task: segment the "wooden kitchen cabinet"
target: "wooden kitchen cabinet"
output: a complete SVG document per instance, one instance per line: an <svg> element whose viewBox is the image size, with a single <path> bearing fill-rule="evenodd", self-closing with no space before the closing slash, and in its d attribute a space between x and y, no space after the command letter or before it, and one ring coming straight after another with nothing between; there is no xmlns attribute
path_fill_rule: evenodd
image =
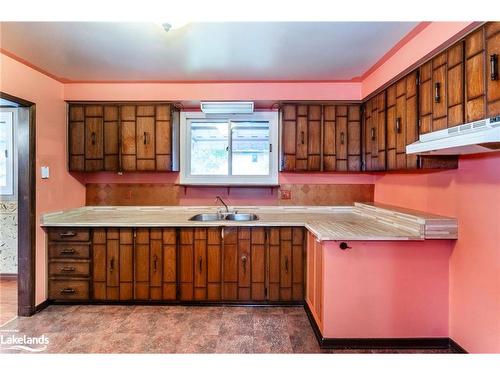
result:
<svg viewBox="0 0 500 375"><path fill-rule="evenodd" d="M323 251L321 243L316 238L313 234L308 231L307 234L307 265L306 276L307 280L306 284L307 288L305 295L305 300L320 330L322 330L323 322L323 277Z"/></svg>
<svg viewBox="0 0 500 375"><path fill-rule="evenodd" d="M133 233L132 229L124 228L97 228L92 230L92 249L93 279L93 299L98 300L130 300L134 299L133 282Z"/></svg>
<svg viewBox="0 0 500 375"><path fill-rule="evenodd" d="M283 129L282 146L283 144L283 171L319 171L321 167L321 127L322 105L293 104L285 104L282 109Z"/></svg>
<svg viewBox="0 0 500 375"><path fill-rule="evenodd" d="M282 110L282 144L283 150L282 171L360 171L361 149L360 108L359 104L344 105L297 104L284 104Z"/></svg>
<svg viewBox="0 0 500 375"><path fill-rule="evenodd" d="M201 300L217 301L221 299L221 277L222 273L221 264L221 228L179 228L179 298L184 301Z"/></svg>
<svg viewBox="0 0 500 375"><path fill-rule="evenodd" d="M269 229L269 300L274 301L298 301L303 299L304 271L304 229L301 227L273 227Z"/></svg>
<svg viewBox="0 0 500 375"><path fill-rule="evenodd" d="M492 117L500 115L500 72L499 68L500 52L500 22L491 22L485 25L486 51L487 62L486 67L486 85L487 91L486 95L487 107L487 116Z"/></svg>
<svg viewBox="0 0 500 375"><path fill-rule="evenodd" d="M363 145L364 155L363 170L370 171L378 171L386 169L386 111L385 98L386 92L383 91L366 102L364 106L363 136L364 134Z"/></svg>
<svg viewBox="0 0 500 375"><path fill-rule="evenodd" d="M95 104L89 104L69 103L68 135L69 170L81 172L117 171L172 171L172 132L171 105L167 103L147 104L107 104L103 103Z"/></svg>
<svg viewBox="0 0 500 375"><path fill-rule="evenodd" d="M114 171L118 170L119 166L119 140L118 117L118 105L84 104L69 104L69 119L68 132L69 170L83 172Z"/></svg>

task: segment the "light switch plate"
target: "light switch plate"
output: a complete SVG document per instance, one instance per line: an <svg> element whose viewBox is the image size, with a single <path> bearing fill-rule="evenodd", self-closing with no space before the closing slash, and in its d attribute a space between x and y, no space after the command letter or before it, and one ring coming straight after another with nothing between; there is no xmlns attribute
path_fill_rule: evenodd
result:
<svg viewBox="0 0 500 375"><path fill-rule="evenodd" d="M49 167L47 166L42 166L41 169L41 178L44 179L48 179L50 174Z"/></svg>

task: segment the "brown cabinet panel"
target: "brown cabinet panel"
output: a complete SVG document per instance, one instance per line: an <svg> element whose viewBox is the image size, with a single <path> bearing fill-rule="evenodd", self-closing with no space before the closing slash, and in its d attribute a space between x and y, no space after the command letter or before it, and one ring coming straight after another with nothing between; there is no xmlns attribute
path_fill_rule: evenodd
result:
<svg viewBox="0 0 500 375"><path fill-rule="evenodd" d="M487 92L486 96L487 100L487 116L491 117L500 115L500 71L499 67L500 59L500 22L492 22L486 25L486 32L487 36L486 41L486 55L487 59L486 66L486 74Z"/></svg>
<svg viewBox="0 0 500 375"><path fill-rule="evenodd" d="M324 113L323 126L323 171L334 171L336 166L336 122L335 105L325 105L323 109Z"/></svg>

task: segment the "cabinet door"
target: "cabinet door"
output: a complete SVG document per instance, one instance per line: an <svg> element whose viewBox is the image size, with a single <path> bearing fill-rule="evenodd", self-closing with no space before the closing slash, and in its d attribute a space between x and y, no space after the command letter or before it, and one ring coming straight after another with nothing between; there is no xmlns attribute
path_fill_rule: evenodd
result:
<svg viewBox="0 0 500 375"><path fill-rule="evenodd" d="M484 27L480 28L465 38L465 70L466 118L466 122L470 122L482 119L486 117L486 104L485 97L486 93L485 76L485 58L484 35Z"/></svg>
<svg viewBox="0 0 500 375"><path fill-rule="evenodd" d="M237 227L225 227L223 230L223 294L222 296L223 300L233 301L238 299L238 269L239 265L238 256L238 231Z"/></svg>
<svg viewBox="0 0 500 375"><path fill-rule="evenodd" d="M369 171L374 170L374 160L376 163L376 158L372 157L373 140L371 139L375 137L375 130L373 126L372 116L374 99L369 99L364 105L363 112L364 116L363 121L363 132L364 136L363 143L363 148L364 152L363 159L364 170Z"/></svg>
<svg viewBox="0 0 500 375"><path fill-rule="evenodd" d="M406 149L405 151L406 143L406 78L403 78L396 83L396 119L395 123L396 151L396 169L405 169L406 165Z"/></svg>
<svg viewBox="0 0 500 375"><path fill-rule="evenodd" d="M337 149L336 158L336 171L348 171L347 157L348 153L347 134L348 120L347 116L348 112L348 108L347 105L340 105L336 107L336 151Z"/></svg>
<svg viewBox="0 0 500 375"><path fill-rule="evenodd" d="M250 299L254 301L261 301L265 300L267 296L266 289L266 228L262 227L251 227L250 272L251 288Z"/></svg>
<svg viewBox="0 0 500 375"><path fill-rule="evenodd" d="M156 112L155 123L155 140L156 142L155 147L156 169L158 171L172 171L172 131L171 108L170 104L162 104L155 107Z"/></svg>
<svg viewBox="0 0 500 375"><path fill-rule="evenodd" d="M137 116L136 123L136 127L137 171L151 171L155 170L155 109L154 105L138 105L136 111Z"/></svg>
<svg viewBox="0 0 500 375"><path fill-rule="evenodd" d="M373 166L375 170L386 170L386 93L385 91L379 94L378 94L376 99L377 105L377 113L376 122L374 118L375 136L374 143L373 147L372 156L376 149L378 156L377 155L376 165Z"/></svg>
<svg viewBox="0 0 500 375"><path fill-rule="evenodd" d="M162 293L163 287L162 283L163 265L163 233L161 228L150 228L150 246L149 267L150 281L149 285L150 289L150 300L162 300Z"/></svg>
<svg viewBox="0 0 500 375"><path fill-rule="evenodd" d="M431 132L432 130L432 103L433 99L432 88L432 60L423 65L419 69L419 82L420 80L419 89L419 110L420 132L421 134ZM388 121L388 123L388 133L390 126ZM388 106L389 108L389 101Z"/></svg>
<svg viewBox="0 0 500 375"><path fill-rule="evenodd" d="M120 109L121 135L121 166L123 171L137 171L136 161L136 106L132 105L123 105Z"/></svg>
<svg viewBox="0 0 500 375"><path fill-rule="evenodd" d="M269 229L269 253L268 257L269 261L269 300L274 301L283 301L300 300L303 298L304 264L303 260L304 254L304 239L303 228L279 227L273 227Z"/></svg>
<svg viewBox="0 0 500 375"><path fill-rule="evenodd" d="M297 105L297 113L296 122L297 126L296 145L296 150L295 171L306 171L308 163L308 105Z"/></svg>
<svg viewBox="0 0 500 375"><path fill-rule="evenodd" d="M135 247L135 256L134 269L135 273L134 296L136 300L150 300L150 234L148 228L139 228L136 230Z"/></svg>
<svg viewBox="0 0 500 375"><path fill-rule="evenodd" d="M84 111L84 105L69 104L68 142L69 160L69 170L74 171L81 172L85 171L85 134Z"/></svg>
<svg viewBox="0 0 500 375"><path fill-rule="evenodd" d="M296 149L296 132L297 128L296 113L296 106L292 104L287 104L283 106L282 113L282 135L283 157L282 170L291 172L295 171Z"/></svg>
<svg viewBox="0 0 500 375"><path fill-rule="evenodd" d="M207 228L207 250L206 254L207 272L207 299L213 301L221 300L222 296L222 247L221 228Z"/></svg>
<svg viewBox="0 0 500 375"><path fill-rule="evenodd" d="M464 42L459 42L447 50L447 75L446 79L447 93L447 104L448 108L447 117L447 126L450 127L456 126L464 123L465 119L464 112Z"/></svg>
<svg viewBox="0 0 500 375"><path fill-rule="evenodd" d="M308 105L308 116L307 131L308 135L307 160L307 171L319 171L321 167L321 128L322 106L318 105Z"/></svg>
<svg viewBox="0 0 500 375"><path fill-rule="evenodd" d="M177 233L175 228L163 228L163 252L162 257L163 263L162 267L163 273L163 300L177 300Z"/></svg>
<svg viewBox="0 0 500 375"><path fill-rule="evenodd" d="M500 59L500 22L490 22L485 26L486 40L486 50L487 62L486 66L487 98L487 116L491 117L500 115L500 71L499 67Z"/></svg>
<svg viewBox="0 0 500 375"><path fill-rule="evenodd" d="M433 101L432 102L432 131L435 131L447 128L447 67L446 52L443 52L432 60L433 67L432 78Z"/></svg>
<svg viewBox="0 0 500 375"><path fill-rule="evenodd" d="M103 129L103 107L99 105L87 105L85 108L85 171L93 172L94 171L102 171L104 168L104 150L103 146L104 142Z"/></svg>
<svg viewBox="0 0 500 375"><path fill-rule="evenodd" d="M396 148L397 120L396 93L396 84L392 84L387 90L387 136L386 140L387 154L387 170L393 170L397 168Z"/></svg>
<svg viewBox="0 0 500 375"><path fill-rule="evenodd" d="M238 233L238 241L237 245L238 251L238 300L250 300L251 292L251 241L251 229L246 227L242 227L237 229Z"/></svg>
<svg viewBox="0 0 500 375"><path fill-rule="evenodd" d="M336 171L336 111L334 105L325 105L323 108L323 152L323 171Z"/></svg>
<svg viewBox="0 0 500 375"><path fill-rule="evenodd" d="M194 300L194 228L180 228L179 231L179 298L182 300Z"/></svg>
<svg viewBox="0 0 500 375"><path fill-rule="evenodd" d="M348 164L348 171L361 171L361 116L360 105L348 105L348 123L347 142Z"/></svg>
<svg viewBox="0 0 500 375"><path fill-rule="evenodd" d="M103 228L93 230L92 235L93 253L93 298L96 300L131 300L133 297L132 288L133 276L132 278L133 260L133 238L131 229Z"/></svg>
<svg viewBox="0 0 500 375"><path fill-rule="evenodd" d="M194 240L193 255L195 264L193 265L194 271L194 278L193 282L194 288L194 300L207 300L207 235L206 228L194 228Z"/></svg>
<svg viewBox="0 0 500 375"><path fill-rule="evenodd" d="M119 171L119 107L116 105L105 105L103 108L104 113L103 117L104 135L104 171Z"/></svg>

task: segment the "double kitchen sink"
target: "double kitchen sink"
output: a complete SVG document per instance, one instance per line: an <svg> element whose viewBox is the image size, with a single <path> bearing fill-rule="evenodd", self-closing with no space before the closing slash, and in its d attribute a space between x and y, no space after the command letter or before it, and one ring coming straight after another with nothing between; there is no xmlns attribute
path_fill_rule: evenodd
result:
<svg viewBox="0 0 500 375"><path fill-rule="evenodd" d="M258 215L251 213L201 213L191 217L189 220L192 221L198 221L202 222L211 221L255 221L259 219Z"/></svg>

